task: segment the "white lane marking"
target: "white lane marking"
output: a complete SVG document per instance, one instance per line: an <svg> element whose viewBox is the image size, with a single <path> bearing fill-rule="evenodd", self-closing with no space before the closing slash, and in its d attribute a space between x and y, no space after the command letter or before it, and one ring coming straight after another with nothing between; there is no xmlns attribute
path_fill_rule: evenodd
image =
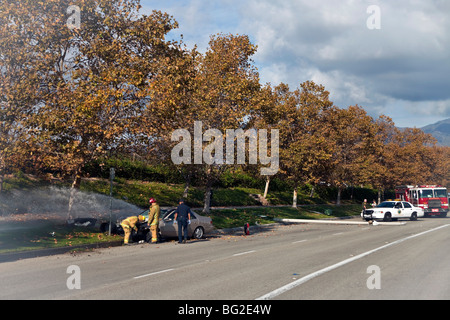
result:
<svg viewBox="0 0 450 320"><path fill-rule="evenodd" d="M143 275L134 277L134 279L138 279L154 275L168 272L175 270L176 269L167 269L165 270L159 271Z"/></svg>
<svg viewBox="0 0 450 320"><path fill-rule="evenodd" d="M288 284L258 298L255 300L268 300L276 297L308 281L325 273L335 269L344 265L362 258L369 255L373 253L394 245L398 244L407 240L432 232L436 231L442 228L450 226L450 224L446 224L436 228L403 238L366 252L340 262L312 273Z"/></svg>
<svg viewBox="0 0 450 320"><path fill-rule="evenodd" d="M249 251L235 254L232 256L238 256L247 254L252 253L257 251L255 250L251 250L253 251Z"/></svg>
<svg viewBox="0 0 450 320"><path fill-rule="evenodd" d="M343 232L339 232L341 233L337 233L333 234L334 236L343 234Z"/></svg>
<svg viewBox="0 0 450 320"><path fill-rule="evenodd" d="M294 244L305 242L309 240L304 239L306 240L301 240L293 242L291 243Z"/></svg>

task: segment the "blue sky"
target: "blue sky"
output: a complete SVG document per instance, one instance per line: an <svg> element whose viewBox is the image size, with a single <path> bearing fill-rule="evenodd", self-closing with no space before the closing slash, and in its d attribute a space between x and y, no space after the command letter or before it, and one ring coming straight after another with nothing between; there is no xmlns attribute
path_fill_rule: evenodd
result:
<svg viewBox="0 0 450 320"><path fill-rule="evenodd" d="M205 52L211 34L222 33L245 34L259 47L253 59L259 71L262 84L269 82L274 85L284 82L294 89L307 79L325 85L334 104L342 108L357 104L365 108L369 114L375 117L384 114L391 117L399 127L421 127L450 117L450 13L450 0L398 0L394 1L368 0L233 0L141 0L143 13L150 13L154 9L170 13L181 26L169 35L177 40L183 33L183 38L188 47L198 46L199 51ZM380 10L378 15L367 9L373 4ZM378 23L379 29L368 29L368 24Z"/></svg>

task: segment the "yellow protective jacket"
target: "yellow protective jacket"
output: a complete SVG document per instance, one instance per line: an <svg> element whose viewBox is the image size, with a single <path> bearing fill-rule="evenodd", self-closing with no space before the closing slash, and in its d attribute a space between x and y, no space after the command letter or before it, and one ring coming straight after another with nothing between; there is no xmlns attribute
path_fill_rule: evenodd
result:
<svg viewBox="0 0 450 320"><path fill-rule="evenodd" d="M154 203L153 203L150 208L149 214L148 225L150 226L159 225L160 209L159 205Z"/></svg>
<svg viewBox="0 0 450 320"><path fill-rule="evenodd" d="M124 227L126 227L137 230L136 224L138 223L139 219L137 216L132 216L125 219L121 222L121 225Z"/></svg>

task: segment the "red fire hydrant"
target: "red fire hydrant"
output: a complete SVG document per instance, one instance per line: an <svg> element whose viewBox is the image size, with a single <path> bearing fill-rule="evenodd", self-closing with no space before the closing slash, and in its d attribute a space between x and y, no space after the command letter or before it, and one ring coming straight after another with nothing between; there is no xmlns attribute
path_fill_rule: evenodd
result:
<svg viewBox="0 0 450 320"><path fill-rule="evenodd" d="M250 228L249 223L245 223L247 224L244 224L244 233L245 235L249 235L250 233Z"/></svg>

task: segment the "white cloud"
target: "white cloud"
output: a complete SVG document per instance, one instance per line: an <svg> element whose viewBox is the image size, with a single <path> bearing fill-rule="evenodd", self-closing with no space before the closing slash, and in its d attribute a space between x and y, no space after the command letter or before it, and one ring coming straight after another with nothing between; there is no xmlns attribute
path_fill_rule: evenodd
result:
<svg viewBox="0 0 450 320"><path fill-rule="evenodd" d="M387 97L382 105L375 106L371 109L374 111L373 116L378 116L382 114L392 117L398 127L417 127L419 128L439 121L450 117L450 99L439 101L410 101L388 98Z"/></svg>
<svg viewBox="0 0 450 320"><path fill-rule="evenodd" d="M395 122L401 122L404 116L411 114L419 115L415 121L418 125L424 119L449 117L450 81L450 38L447 33L450 28L450 1L398 1L394 2L370 1L340 1L324 0L311 2L306 0L284 1L245 1L242 7L246 13L240 26L247 32L253 34L258 45L257 62L263 66L260 70L262 79L273 83L272 79L288 83L291 87L310 79L322 84L330 91L332 100L341 107L356 104L364 106L371 114L375 115L382 111L393 117ZM369 30L365 24L369 16L366 11L367 7L375 3L381 8L381 30Z"/></svg>
<svg viewBox="0 0 450 320"><path fill-rule="evenodd" d="M150 6L156 5L166 9L180 22L180 32L190 47L197 43L200 50L206 49L210 35L218 32L247 34L258 47L258 51L254 58L263 83L268 82L276 85L283 81L295 89L302 81L313 80L325 86L335 104L341 107L357 104L364 106L369 113L375 115L381 112L393 118L395 122L402 122L406 115L416 116L407 121L417 125L427 119L449 116L450 84L450 35L450 0L400 0L392 1L370 0L287 0L283 1L263 0L231 0L221 1L191 0L187 1L175 0L158 1L154 0L142 0ZM366 23L369 16L367 9L370 5L379 5L381 12L381 30L369 30Z"/></svg>

